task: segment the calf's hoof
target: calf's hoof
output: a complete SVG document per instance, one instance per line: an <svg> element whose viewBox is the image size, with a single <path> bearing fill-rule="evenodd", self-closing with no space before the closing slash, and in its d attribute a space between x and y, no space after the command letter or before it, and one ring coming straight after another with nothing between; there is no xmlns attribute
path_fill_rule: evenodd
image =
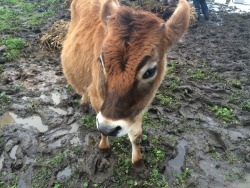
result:
<svg viewBox="0 0 250 188"><path fill-rule="evenodd" d="M139 160L133 163L133 168L135 172L141 179L145 179L149 178L149 171L146 167L142 159Z"/></svg>
<svg viewBox="0 0 250 188"><path fill-rule="evenodd" d="M102 157L107 158L109 158L111 155L111 148L100 149L99 147L99 150Z"/></svg>

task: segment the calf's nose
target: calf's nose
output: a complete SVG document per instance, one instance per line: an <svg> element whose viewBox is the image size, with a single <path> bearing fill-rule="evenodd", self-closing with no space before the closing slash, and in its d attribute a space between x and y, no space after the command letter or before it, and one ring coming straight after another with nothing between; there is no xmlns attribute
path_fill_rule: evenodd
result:
<svg viewBox="0 0 250 188"><path fill-rule="evenodd" d="M108 125L104 124L98 122L98 119L96 119L97 129L98 127L99 133L100 131L103 135L108 136L117 136L117 135L121 129L121 127L119 126L112 127Z"/></svg>

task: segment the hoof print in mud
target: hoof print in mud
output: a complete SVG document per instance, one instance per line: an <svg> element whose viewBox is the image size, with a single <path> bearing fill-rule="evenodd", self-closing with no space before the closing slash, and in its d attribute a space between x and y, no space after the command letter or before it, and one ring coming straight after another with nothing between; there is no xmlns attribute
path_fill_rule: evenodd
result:
<svg viewBox="0 0 250 188"><path fill-rule="evenodd" d="M146 167L144 163L143 159L141 159L133 163L133 167L134 171L138 176L138 177L142 179L146 179L149 178L149 171Z"/></svg>
<svg viewBox="0 0 250 188"><path fill-rule="evenodd" d="M104 149L99 149L101 157L108 158L110 157L112 152L111 153L111 148L108 148Z"/></svg>
<svg viewBox="0 0 250 188"><path fill-rule="evenodd" d="M97 163L97 167L96 168L97 172L103 172L106 170L104 169L108 169L110 166L111 165L109 161L105 158L100 158Z"/></svg>

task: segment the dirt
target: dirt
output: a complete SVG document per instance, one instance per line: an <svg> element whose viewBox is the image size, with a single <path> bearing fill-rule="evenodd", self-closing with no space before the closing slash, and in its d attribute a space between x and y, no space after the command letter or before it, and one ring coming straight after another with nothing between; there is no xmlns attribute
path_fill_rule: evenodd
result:
<svg viewBox="0 0 250 188"><path fill-rule="evenodd" d="M0 187L7 187L168 187L160 181L166 181L169 187L198 187L202 188L219 187L232 187L243 188L250 187L250 109L245 105L250 103L250 13L233 13L224 5L219 5L220 12L210 9L210 21L201 20L192 26L179 43L172 48L167 57L168 61L168 71L156 97L149 109L144 121L144 129L141 146L146 165L151 173L149 180L142 180L134 175L130 162L131 148L128 138L111 138L112 152L110 158L103 158L97 148L100 136L95 127L95 115L91 109L88 113L83 111L79 103L80 98L68 85L62 73L60 62L60 51L52 48L46 48L40 41L41 34L27 28L13 34L17 37L23 38L28 42L23 50L20 58L10 61L2 61L2 70L0 85L0 92L6 94L9 98L9 102L5 103L1 101L0 114ZM69 12L65 7L47 23L39 26L42 33L48 31L53 23L59 20L69 21ZM10 34L6 31L3 35Z"/></svg>

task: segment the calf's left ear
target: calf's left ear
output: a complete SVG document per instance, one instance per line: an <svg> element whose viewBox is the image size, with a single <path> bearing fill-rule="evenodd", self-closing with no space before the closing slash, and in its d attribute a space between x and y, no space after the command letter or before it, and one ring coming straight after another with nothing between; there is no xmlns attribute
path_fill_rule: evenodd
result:
<svg viewBox="0 0 250 188"><path fill-rule="evenodd" d="M100 18L104 26L106 26L110 15L120 6L118 1L116 0L106 0L106 2L105 0L101 6L100 17Z"/></svg>
<svg viewBox="0 0 250 188"><path fill-rule="evenodd" d="M161 25L160 27L163 28L165 28L165 39L166 47L169 48L180 39L187 29L189 25L190 17L190 6L188 1L186 0L179 0L178 6L177 7L173 14L166 23Z"/></svg>

